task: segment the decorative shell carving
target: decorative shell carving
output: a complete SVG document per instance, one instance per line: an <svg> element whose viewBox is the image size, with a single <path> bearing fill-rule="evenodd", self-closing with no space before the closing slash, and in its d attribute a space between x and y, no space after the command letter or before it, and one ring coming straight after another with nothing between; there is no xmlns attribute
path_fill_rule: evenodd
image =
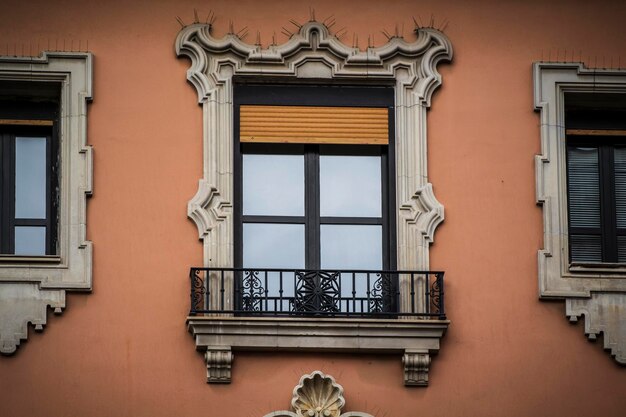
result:
<svg viewBox="0 0 626 417"><path fill-rule="evenodd" d="M343 395L343 387L335 382L334 378L319 371L315 371L310 374L302 376L298 385L294 388L292 401L292 405L297 417L340 417L342 408L345 403Z"/></svg>

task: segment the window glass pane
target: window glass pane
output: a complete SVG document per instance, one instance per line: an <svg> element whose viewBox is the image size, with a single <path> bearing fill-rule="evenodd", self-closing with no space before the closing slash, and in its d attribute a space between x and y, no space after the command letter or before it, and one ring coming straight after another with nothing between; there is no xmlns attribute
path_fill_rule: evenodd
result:
<svg viewBox="0 0 626 417"><path fill-rule="evenodd" d="M619 147L614 149L615 186L616 208L616 219L618 228L626 228L626 148ZM623 262L622 258L620 255L620 262Z"/></svg>
<svg viewBox="0 0 626 417"><path fill-rule="evenodd" d="M571 227L579 227L600 228L600 204L599 181L598 148L574 147L568 147L568 181L569 203L569 218Z"/></svg>
<svg viewBox="0 0 626 417"><path fill-rule="evenodd" d="M15 249L14 253L17 255L46 255L46 250L45 246L46 240L46 227L15 226Z"/></svg>
<svg viewBox="0 0 626 417"><path fill-rule="evenodd" d="M243 215L304 216L304 155L283 155L243 154Z"/></svg>
<svg viewBox="0 0 626 417"><path fill-rule="evenodd" d="M351 269L382 270L382 227L378 225L321 225L321 268L328 270L347 270ZM376 281L379 277L375 274L357 273L342 273L340 285L341 302L340 310L358 312L367 311L368 305L367 301L368 290L371 291Z"/></svg>
<svg viewBox="0 0 626 417"><path fill-rule="evenodd" d="M15 142L15 218L42 219L46 218L46 137L16 137Z"/></svg>
<svg viewBox="0 0 626 417"><path fill-rule="evenodd" d="M243 268L272 268L303 269L305 265L305 226L300 224L275 224L243 223ZM290 311L293 298L295 294L295 274L291 272L278 272L254 271L244 273L244 281L241 285L246 286L246 277L255 281L254 288L256 288L254 298L261 299L259 307L263 310L277 311Z"/></svg>
<svg viewBox="0 0 626 417"><path fill-rule="evenodd" d="M243 268L253 267L264 268L304 268L305 262L305 229L303 224L276 224L254 223L243 223Z"/></svg>
<svg viewBox="0 0 626 417"><path fill-rule="evenodd" d="M320 216L353 217L382 217L381 180L381 156L354 156L320 155Z"/></svg>
<svg viewBox="0 0 626 417"><path fill-rule="evenodd" d="M339 269L359 269L378 270L382 269L382 226L378 225L332 225L326 224L321 226L320 240L321 246L321 268L330 270Z"/></svg>

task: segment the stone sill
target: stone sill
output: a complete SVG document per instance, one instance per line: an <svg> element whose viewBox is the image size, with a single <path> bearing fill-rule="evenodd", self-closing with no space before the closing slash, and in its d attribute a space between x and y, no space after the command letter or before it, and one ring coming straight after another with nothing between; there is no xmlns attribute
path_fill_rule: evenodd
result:
<svg viewBox="0 0 626 417"><path fill-rule="evenodd" d="M252 317L189 316L187 320L188 329L194 336L197 349L206 353L208 382L228 383L231 379L230 370L233 350L258 350L355 352L362 353L403 353L406 385L427 385L430 356L436 354L440 347L440 341L445 333L450 322L448 320L408 319L321 318L301 317L296 318Z"/></svg>

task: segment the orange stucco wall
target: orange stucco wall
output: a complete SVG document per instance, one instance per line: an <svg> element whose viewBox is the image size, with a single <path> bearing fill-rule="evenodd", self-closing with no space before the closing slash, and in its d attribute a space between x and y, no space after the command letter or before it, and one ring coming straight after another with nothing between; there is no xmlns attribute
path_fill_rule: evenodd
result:
<svg viewBox="0 0 626 417"><path fill-rule="evenodd" d="M95 54L94 99L89 108L89 141L95 152L95 187L88 206L89 237L94 243L94 285L92 294L68 294L66 311L59 317L51 315L43 333L32 332L12 357L0 357L0 416L173 416L258 417L276 409L288 409L292 389L301 375L317 368L333 375L346 389L347 410L365 411L378 416L622 416L626 414L626 374L600 346L586 341L582 324L568 325L563 302L538 301L536 253L542 243L541 210L535 205L533 155L539 152L538 115L533 112L531 62L573 52L600 65L626 66L626 3L617 1L340 1L103 1L0 1L0 54L27 53L64 43L67 50L87 47ZM186 202L193 196L202 173L201 114L193 87L185 81L189 61L175 57L173 42L180 28L175 16L190 24L195 7L202 17L211 9L216 13L215 34L224 34L231 19L237 28L248 26L250 43L258 29L265 44L276 31L279 42L286 40L280 30L290 19L307 20L309 4L315 7L319 20L334 14L338 27L347 27L346 43L357 33L363 48L370 34L378 46L383 43L382 29L392 30L397 23L410 38L411 16L450 20L445 31L454 46L454 62L439 66L444 84L435 94L429 117L429 172L437 197L446 207L446 220L437 232L430 266L446 271L446 300L451 326L432 365L429 388L404 388L400 356L237 353L230 385L206 385L204 363L184 325L188 306L188 267L202 264L202 252L195 225L186 217Z"/></svg>

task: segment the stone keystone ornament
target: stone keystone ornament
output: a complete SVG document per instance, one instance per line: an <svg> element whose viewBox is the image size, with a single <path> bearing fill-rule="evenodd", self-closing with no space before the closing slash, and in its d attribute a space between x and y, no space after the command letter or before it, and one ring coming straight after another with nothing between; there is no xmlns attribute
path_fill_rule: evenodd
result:
<svg viewBox="0 0 626 417"><path fill-rule="evenodd" d="M345 400L343 396L343 387L335 382L335 378L320 371L315 371L310 374L306 374L301 377L298 385L294 388L291 405L294 412L288 411L276 411L263 416L266 417L373 417L372 415L360 412L354 412L340 413L345 404Z"/></svg>

